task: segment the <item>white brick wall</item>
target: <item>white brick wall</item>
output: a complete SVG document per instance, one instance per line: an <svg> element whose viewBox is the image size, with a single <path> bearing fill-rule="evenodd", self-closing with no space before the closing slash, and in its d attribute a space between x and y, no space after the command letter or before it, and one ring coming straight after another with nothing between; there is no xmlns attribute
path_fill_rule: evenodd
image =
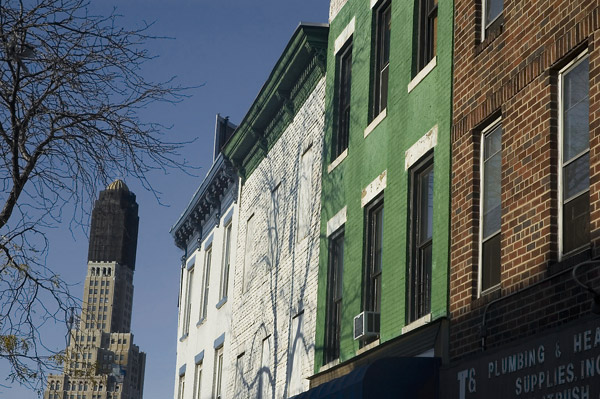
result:
<svg viewBox="0 0 600 399"><path fill-rule="evenodd" d="M290 396L288 376L293 363L293 348L300 348L303 352L300 360L303 389L308 389L307 377L313 374L320 217L320 204L324 111L325 78L322 78L284 133L241 188L241 196L239 212L238 256L236 261L232 315L232 345L228 349L232 351L229 358L234 369L238 355L245 353L242 358L243 375L236 385L235 372L230 373L226 398L258 398L260 388L261 364L263 340L269 336L272 344L268 377L262 379L272 382L269 391L278 398ZM301 156L310 144L314 161L311 177L309 232L305 239L296 238L298 215L297 211L299 172ZM246 245L246 221L253 213L255 220L255 233L253 243L253 257L247 274L247 289L243 291L244 275L244 253L250 253ZM292 325L299 325L292 320L302 311L304 336L293 342Z"/></svg>

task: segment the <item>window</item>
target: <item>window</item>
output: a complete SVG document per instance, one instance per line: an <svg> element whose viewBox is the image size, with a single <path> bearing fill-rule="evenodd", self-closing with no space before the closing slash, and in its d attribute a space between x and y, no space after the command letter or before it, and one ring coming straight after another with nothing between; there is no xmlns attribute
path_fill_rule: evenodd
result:
<svg viewBox="0 0 600 399"><path fill-rule="evenodd" d="M590 238L590 199L589 188L590 184L589 141L589 57L583 54L561 71L559 78L559 121L561 142L559 146L560 152L560 174L561 182L560 187L562 220L561 221L561 254L567 254L589 244Z"/></svg>
<svg viewBox="0 0 600 399"><path fill-rule="evenodd" d="M365 253L366 265L364 275L364 284L365 290L364 295L363 310L380 312L381 296L381 282L382 266L383 244L383 223L384 217L383 196L379 196L368 205L366 211L366 255Z"/></svg>
<svg viewBox="0 0 600 399"><path fill-rule="evenodd" d="M184 335L187 335L189 332L189 326L192 302L193 280L194 272L194 268L193 268L189 270L188 269L187 278L186 299L184 311L184 319L183 323L184 323L183 327Z"/></svg>
<svg viewBox="0 0 600 399"><path fill-rule="evenodd" d="M340 346L341 316L343 284L344 227L342 228L329 237L329 258L327 283L326 306L325 342L324 353L324 365L339 358Z"/></svg>
<svg viewBox="0 0 600 399"><path fill-rule="evenodd" d="M410 204L411 228L410 241L409 294L408 302L409 306L408 322L414 321L430 313L431 284L432 252L433 208L433 186L434 182L433 157L430 156L421 163L416 165L411 172L411 195Z"/></svg>
<svg viewBox="0 0 600 399"><path fill-rule="evenodd" d="M501 161L502 129L500 123L495 123L490 128L483 130L481 144L480 210L481 208L480 225L479 256L479 293L500 284L501 264Z"/></svg>
<svg viewBox="0 0 600 399"><path fill-rule="evenodd" d="M350 38L347 44L341 49L337 56L337 68L338 72L336 93L337 97L337 125L335 128L335 135L333 143L332 161L342 154L343 151L347 149L349 136L350 114L351 86L352 50L352 42Z"/></svg>
<svg viewBox="0 0 600 399"><path fill-rule="evenodd" d="M212 253L212 245L206 250L205 257L205 263L203 285L203 297L200 316L200 320L206 319L207 315L208 304L209 294L210 272Z"/></svg>
<svg viewBox="0 0 600 399"><path fill-rule="evenodd" d="M287 381L288 393L288 397L291 397L301 393L305 390L304 385L303 371L304 365L308 362L307 355L307 351L304 332L303 312L302 312L292 319L292 328L291 332L292 336L292 345L291 349L292 353L291 368L288 367Z"/></svg>
<svg viewBox="0 0 600 399"><path fill-rule="evenodd" d="M244 262L243 284L242 288L245 292L249 285L250 275L253 258L254 251L255 221L254 215L251 215L247 221L245 246L244 257L245 255Z"/></svg>
<svg viewBox="0 0 600 399"><path fill-rule="evenodd" d="M223 359L223 346L216 349L215 358L214 374L213 389L213 398L218 399L222 399L222 381Z"/></svg>
<svg viewBox="0 0 600 399"><path fill-rule="evenodd" d="M185 378L185 375L180 375L179 379L178 390L178 399L183 399L184 397ZM100 386L100 390L102 390L102 386Z"/></svg>
<svg viewBox="0 0 600 399"><path fill-rule="evenodd" d="M219 295L221 299L226 298L228 294L229 275L230 269L230 262L231 242L232 224L230 221L225 227L224 236L223 255L221 275L220 295Z"/></svg>
<svg viewBox="0 0 600 399"><path fill-rule="evenodd" d="M262 344L261 361L261 367L259 371L259 383L258 390L259 394L258 399L264 399L270 398L273 396L271 390L271 373L270 369L271 347L271 335L263 340Z"/></svg>
<svg viewBox="0 0 600 399"><path fill-rule="evenodd" d="M418 29L417 44L418 48L417 57L417 72L424 68L433 58L436 54L437 32L437 20L438 0L416 0L418 5Z"/></svg>
<svg viewBox="0 0 600 399"><path fill-rule="evenodd" d="M234 397L241 397L242 393L245 389L244 384L244 352L243 352L237 356L236 363L236 369L235 386Z"/></svg>
<svg viewBox="0 0 600 399"><path fill-rule="evenodd" d="M312 185L312 173L313 165L312 146L302 155L299 173L298 197L298 219L297 240L300 241L308 235L310 229L311 215Z"/></svg>
<svg viewBox="0 0 600 399"><path fill-rule="evenodd" d="M193 399L200 399L201 384L202 372L202 362L201 362L195 365L194 385L194 388Z"/></svg>
<svg viewBox="0 0 600 399"><path fill-rule="evenodd" d="M503 6L504 0L482 0L482 10L483 20L482 33L482 37L485 38L487 32L491 29L493 30L496 26L498 26L503 22L501 17L503 10Z"/></svg>
<svg viewBox="0 0 600 399"><path fill-rule="evenodd" d="M373 78L372 110L370 120L374 119L381 112L387 107L389 66L391 25L391 1L388 0L381 3L374 11L374 37Z"/></svg>

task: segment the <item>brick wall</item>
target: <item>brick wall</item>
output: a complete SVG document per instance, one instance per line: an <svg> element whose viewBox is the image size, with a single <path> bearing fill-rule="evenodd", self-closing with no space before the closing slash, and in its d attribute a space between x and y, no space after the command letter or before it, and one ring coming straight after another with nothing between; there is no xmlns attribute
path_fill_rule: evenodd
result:
<svg viewBox="0 0 600 399"><path fill-rule="evenodd" d="M308 386L306 378L312 374L314 358L314 338L316 307L321 182L321 165L324 116L325 78L322 78L293 120L256 169L241 186L238 253L235 270L232 336L232 365L239 355L240 363L229 381L226 397L245 398L257 397L260 389L261 373L269 384L268 391L276 397L287 397L290 392L289 376L292 371L292 353L296 350L302 351L301 372L306 390ZM303 239L296 237L299 171L302 154L310 146L313 158L309 235ZM261 368L262 341L270 336L271 346L268 372ZM252 214L255 221L255 231L252 248L246 248L246 222ZM296 331L292 331L293 319L303 312L303 329L301 339L295 340ZM250 270L244 272L245 256L251 255Z"/></svg>
<svg viewBox="0 0 600 399"><path fill-rule="evenodd" d="M568 321L589 313L590 296L574 283L567 269L580 261L594 256L600 232L600 196L599 151L600 119L598 30L600 25L598 0L516 2L504 0L504 25L481 40L481 3L469 0L455 0L455 34L452 151L453 160L450 275L451 357L456 359L477 350L480 344L480 330L483 308L492 301L531 286L525 291L492 305L487 315L488 327L487 346L496 346ZM559 262L558 245L558 71L586 48L590 55L590 203L592 240L589 250ZM481 130L498 117L502 117L501 230L501 289L478 298L477 282L478 269L480 141ZM581 279L598 284L599 275L591 267L581 271Z"/></svg>

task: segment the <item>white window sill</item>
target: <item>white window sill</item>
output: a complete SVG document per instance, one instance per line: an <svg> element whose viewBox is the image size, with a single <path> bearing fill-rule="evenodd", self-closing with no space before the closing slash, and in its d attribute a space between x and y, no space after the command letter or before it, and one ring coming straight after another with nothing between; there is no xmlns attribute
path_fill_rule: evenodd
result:
<svg viewBox="0 0 600 399"><path fill-rule="evenodd" d="M348 153L348 149L346 148L335 160L328 165L328 173L330 173L347 157Z"/></svg>
<svg viewBox="0 0 600 399"><path fill-rule="evenodd" d="M420 71L418 73L412 80L408 85L408 93L410 93L436 66L436 61L437 57L433 57L433 59Z"/></svg>
<svg viewBox="0 0 600 399"><path fill-rule="evenodd" d="M387 108L382 111L379 114L367 127L364 131L364 135L365 139L385 118L387 114Z"/></svg>
<svg viewBox="0 0 600 399"><path fill-rule="evenodd" d="M204 317L202 318L197 322L196 327L199 327L205 322L206 318Z"/></svg>
<svg viewBox="0 0 600 399"><path fill-rule="evenodd" d="M340 364L340 359L338 358L320 367L319 372L323 372L332 368Z"/></svg>
<svg viewBox="0 0 600 399"><path fill-rule="evenodd" d="M498 284L494 286L481 291L480 292L478 297L480 298L487 295L491 294L501 289L501 284Z"/></svg>
<svg viewBox="0 0 600 399"><path fill-rule="evenodd" d="M187 339L187 338L189 334L187 333L185 334L181 337L180 337L179 341L182 342Z"/></svg>
<svg viewBox="0 0 600 399"><path fill-rule="evenodd" d="M357 356L374 348L380 345L380 339L377 339L369 344L357 350L356 353Z"/></svg>
<svg viewBox="0 0 600 399"><path fill-rule="evenodd" d="M407 325L402 328L401 334L405 334L409 332L425 325L431 322L431 313L428 314L414 321Z"/></svg>

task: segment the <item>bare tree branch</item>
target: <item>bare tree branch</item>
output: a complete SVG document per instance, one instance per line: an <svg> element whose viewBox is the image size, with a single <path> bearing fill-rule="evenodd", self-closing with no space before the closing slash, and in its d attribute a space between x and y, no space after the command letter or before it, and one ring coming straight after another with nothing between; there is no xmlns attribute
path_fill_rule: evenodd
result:
<svg viewBox="0 0 600 399"><path fill-rule="evenodd" d="M90 15L86 0L37 0L25 2L0 0L0 188L0 340L0 358L10 362L12 371L8 378L40 389L44 373L56 366L56 357L49 357L38 329L49 320L64 322L71 309L79 307L79 303L69 292L69 286L45 264L48 243L47 230L61 220L65 204L75 207L73 218L76 224L85 225L96 192L117 176L130 176L138 179L144 187L154 192L147 178L150 171L176 169L186 171L189 166L178 157L178 150L185 144L164 139L165 126L140 120L139 111L156 102L176 103L185 97L185 89L169 81L157 83L147 81L141 74L143 63L153 58L145 46L148 40L157 38L149 34L147 24L137 30L119 27L117 13L106 16Z"/></svg>

